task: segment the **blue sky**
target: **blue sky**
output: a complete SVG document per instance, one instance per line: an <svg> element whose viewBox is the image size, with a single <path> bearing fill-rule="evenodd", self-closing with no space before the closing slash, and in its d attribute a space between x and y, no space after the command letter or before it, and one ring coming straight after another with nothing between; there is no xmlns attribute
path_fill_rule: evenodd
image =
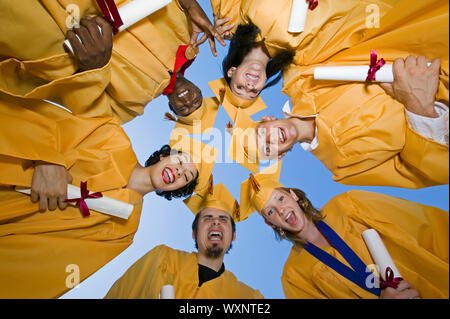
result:
<svg viewBox="0 0 450 319"><path fill-rule="evenodd" d="M145 196L141 221L132 245L122 253L75 288L65 294L62 298L103 298L114 283L133 263L157 245L164 244L173 248L190 252L195 250L191 227L194 216L181 200L168 201L152 193ZM232 249L225 257L224 261L226 269L232 271L239 280L258 290L267 298L284 298L280 279L284 263L290 252L291 244L286 241L280 242L276 240L273 231L262 220L258 214L254 213L248 219L237 224L237 235ZM387 187L363 187L342 185L333 181L330 173L320 161L297 145L283 160L280 181L287 186L303 189L315 206L319 208L326 204L332 197L352 189L365 190L382 193L437 207L449 211L448 185L415 190ZM150 154L168 142L174 123L164 119L164 113L168 111L167 98L162 96L149 103L144 114L123 126L131 140L139 161L142 165ZM200 47L200 53L195 62L186 72L185 76L201 88L204 97L214 96L207 83L221 77L221 62L228 48L216 43L219 57L213 58L207 42ZM215 184L223 182L235 198L239 200L241 182L247 179L250 172L243 167L227 159L227 163L216 163L213 170ZM253 120L259 120L261 116L268 115L282 117L281 108L288 99L281 91L281 83L261 93L268 108L252 116ZM214 127L222 131L230 119L222 106L218 113ZM212 13L209 0L198 1L212 21ZM225 151L219 151L228 154L229 137L224 133ZM209 142L209 136L203 142Z"/></svg>

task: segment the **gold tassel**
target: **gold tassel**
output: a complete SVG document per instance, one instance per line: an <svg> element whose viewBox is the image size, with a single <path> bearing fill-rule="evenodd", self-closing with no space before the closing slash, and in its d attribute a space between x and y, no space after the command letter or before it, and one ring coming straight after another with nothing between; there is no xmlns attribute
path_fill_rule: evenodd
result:
<svg viewBox="0 0 450 319"><path fill-rule="evenodd" d="M240 221L240 207L239 203L235 200L235 202L233 214L233 219L236 221Z"/></svg>
<svg viewBox="0 0 450 319"><path fill-rule="evenodd" d="M167 112L165 114L165 119L171 121L177 122L177 119L171 114Z"/></svg>
<svg viewBox="0 0 450 319"><path fill-rule="evenodd" d="M218 101L222 104L223 103L226 91L223 87L222 89L219 90L219 97L220 101Z"/></svg>
<svg viewBox="0 0 450 319"><path fill-rule="evenodd" d="M256 179L255 178L253 174L248 174L250 175L249 180L249 181L251 185L255 191L255 192L259 192L260 190L260 186Z"/></svg>

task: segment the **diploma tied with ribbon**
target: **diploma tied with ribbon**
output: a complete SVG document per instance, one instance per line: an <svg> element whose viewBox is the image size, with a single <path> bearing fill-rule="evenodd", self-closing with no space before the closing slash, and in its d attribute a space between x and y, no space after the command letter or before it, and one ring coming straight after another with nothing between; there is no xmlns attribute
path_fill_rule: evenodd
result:
<svg viewBox="0 0 450 319"><path fill-rule="evenodd" d="M393 68L393 64L386 64L384 59L382 58L378 60L376 50L372 50L370 56L370 65L360 65L338 66L330 66L316 67L314 70L314 79L317 80L345 81L360 82L394 82ZM428 62L428 66L432 65Z"/></svg>
<svg viewBox="0 0 450 319"><path fill-rule="evenodd" d="M384 244L376 230L372 229L369 229L361 233L365 242L372 257L380 272L380 288L384 288L388 287L397 288L398 284L402 279L402 277Z"/></svg>
<svg viewBox="0 0 450 319"><path fill-rule="evenodd" d="M97 3L101 10L106 20L112 25L114 34L122 31L148 16L154 12L169 4L173 0L134 0L118 8L116 6L113 0L97 0ZM65 39L64 44L69 51L73 53L73 49L69 41Z"/></svg>
<svg viewBox="0 0 450 319"><path fill-rule="evenodd" d="M308 10L314 10L318 4L318 0L293 0L288 28L288 32L295 33L303 32L305 26Z"/></svg>
<svg viewBox="0 0 450 319"><path fill-rule="evenodd" d="M79 206L82 213L85 217L89 215L89 210L93 210L99 212L124 219L128 219L133 210L134 206L131 204L108 197L104 196L99 192L94 193L90 193L87 187L87 182L81 182L80 188L70 184L67 185L67 199L66 201L73 205ZM32 189L16 189L16 191L29 195L30 195Z"/></svg>

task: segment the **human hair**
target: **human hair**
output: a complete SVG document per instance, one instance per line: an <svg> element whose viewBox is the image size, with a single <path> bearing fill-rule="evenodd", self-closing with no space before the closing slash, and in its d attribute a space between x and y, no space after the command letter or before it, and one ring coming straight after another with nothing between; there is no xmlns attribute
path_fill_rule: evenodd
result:
<svg viewBox="0 0 450 319"><path fill-rule="evenodd" d="M198 183L198 179L199 173L197 176L185 186L179 189L171 191L156 190L156 194L165 198L168 200L172 200L174 198L179 198L186 197L192 194L194 190ZM172 150L169 145L163 145L160 150L156 151L149 157L145 163L145 167L151 166L157 163L161 160L161 156L165 157L176 154L180 154L183 152L176 150Z"/></svg>
<svg viewBox="0 0 450 319"><path fill-rule="evenodd" d="M199 219L203 211L202 209L201 211L197 213L192 224L192 230L194 234L195 240L194 238L195 243L195 247L198 251L197 235ZM232 229L232 236L233 236L236 230L236 227L235 222L231 216L230 217ZM232 246L232 243L230 243L230 247L228 249L226 253L227 253L231 250Z"/></svg>
<svg viewBox="0 0 450 319"><path fill-rule="evenodd" d="M325 218L321 211L317 209L312 205L311 201L307 198L305 193L299 189L295 188L290 188L280 187L276 189L287 194L290 194L291 189L298 198L297 203L304 213L307 219L315 223L319 222ZM285 239L289 241L293 244L296 249L302 249L306 243L306 241L302 239L297 237L296 233L291 232L286 230L282 230L282 229L278 227L274 227L274 230L276 238L281 241L281 240Z"/></svg>
<svg viewBox="0 0 450 319"><path fill-rule="evenodd" d="M238 26L234 35L230 42L228 54L227 54L222 63L222 69L224 77L230 87L231 85L231 77L228 76L228 70L232 67L238 67L250 51L255 47L262 44L261 42L256 42L256 36L260 33L260 29L251 22L247 24L242 24ZM292 62L294 55L293 51L285 50L270 59L266 67L266 75L268 80L274 76L276 77L266 84L261 91L278 83L282 76L283 69Z"/></svg>

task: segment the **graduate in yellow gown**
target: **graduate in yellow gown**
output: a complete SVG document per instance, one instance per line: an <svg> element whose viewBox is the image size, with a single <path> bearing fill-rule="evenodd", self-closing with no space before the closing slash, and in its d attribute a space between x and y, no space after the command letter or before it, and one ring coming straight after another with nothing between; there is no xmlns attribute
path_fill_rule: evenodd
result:
<svg viewBox="0 0 450 319"><path fill-rule="evenodd" d="M122 124L143 113L148 102L161 95L170 82L175 62L178 46L190 44L197 46L208 39L215 55L214 36L217 34L202 9L195 0L176 0L127 29L112 37L112 28L105 20L99 17L100 12L94 0L57 1L53 0L38 1L30 0L15 2L1 0L0 5L2 20L5 28L0 37L0 69L2 73L0 80L0 91L17 97L52 100L68 108L75 114L88 117L103 116L112 116ZM197 87L180 75L179 84L169 96L172 105L181 104L179 111L182 116L187 116L201 106ZM74 25L70 13L74 6L81 17L80 27L69 30ZM75 56L64 51L63 44L67 33L75 52ZM119 7L129 1L117 0L116 3ZM199 32L205 32L206 36L198 40ZM188 95L179 96L183 91L188 91ZM102 34L96 27L101 26ZM218 40L225 45L219 35ZM98 17L88 18L94 14Z"/></svg>
<svg viewBox="0 0 450 319"><path fill-rule="evenodd" d="M417 134L416 126L412 128L406 122L416 115L425 118L427 128L436 126L434 122L448 123L448 2L439 0L429 2L386 0L363 2L354 0L338 1L320 1L318 8L308 12L305 30L300 33L287 32L290 15L291 1L281 1L275 9L270 1L236 1L232 3L212 0L214 12L232 17L231 21L237 20L237 24L255 25L260 29L254 39L255 50L252 61L224 69L224 73L231 72L231 90L236 93L233 83L239 83L244 88L250 88L265 81L265 68L277 52L283 49L295 50L296 54L292 64L283 71L283 92L289 96L294 107L287 116L296 118L305 126L302 142L306 142L305 148L312 151L333 173L335 180L346 184L369 185L384 185L417 188L448 183L448 132L436 139L430 134ZM421 75L432 70L439 78L438 83L432 82L437 88L433 101L437 103L436 109L427 102L425 113L404 110L409 107L400 99L391 97L392 90L375 84L316 81L312 77L316 66L343 64L369 64L370 52L374 48L388 63L407 57L405 65L417 65L420 59ZM440 69L435 65L427 69L422 56L413 62L409 54L422 55L427 59L440 62ZM365 10L376 7L380 19L379 28L369 21L371 15ZM273 155L282 155L288 148L283 131L280 138L273 138L282 150ZM260 73L251 73L251 63L259 65ZM269 142L269 134L265 135Z"/></svg>
<svg viewBox="0 0 450 319"><path fill-rule="evenodd" d="M213 164L193 163L193 151L172 149L167 145L152 154L143 167L138 163L129 139L117 121L111 118L80 118L56 106L42 101L24 100L2 95L0 102L0 256L2 261L0 267L0 298L56 298L71 288L67 278L76 275L69 271L74 264L79 271L79 281L83 280L108 262L131 244L139 223L144 195L153 191L167 199L185 197L206 186ZM88 191L101 193L106 196L135 205L133 211L127 220L90 210L89 217L83 217L80 208L66 204L68 182L79 187L81 182L87 182ZM15 188L31 188L31 196L16 192Z"/></svg>
<svg viewBox="0 0 450 319"><path fill-rule="evenodd" d="M449 213L443 210L387 195L364 191L348 191L333 198L319 210L315 209L303 192L295 188L286 188L278 182L279 170L274 173L268 174L260 173L244 182L241 189L241 211L245 213L257 210L281 239L287 239L293 243L290 255L285 263L282 278L283 289L287 298L316 299L329 298L333 299L350 298L449 298L449 292ZM312 255L306 247L312 243L348 267L350 263L341 255L330 237L326 236L319 223L326 223L356 254L366 266L373 265L373 260L361 234L369 228L377 231L403 278L397 288L389 287L381 290L379 295L369 291L339 273ZM372 274L363 270L363 277ZM370 289L370 279L366 285Z"/></svg>
<svg viewBox="0 0 450 319"><path fill-rule="evenodd" d="M245 219L247 216L240 216L239 205L223 184L218 184L185 200L186 204L196 216L192 225L192 236L195 241L198 252L190 253L173 249L164 245L157 246L136 262L112 287L105 298L129 298L158 299L162 287L166 285L173 285L176 299L259 299L263 298L259 291L254 289L239 281L230 271L226 270L223 261L225 253L229 250L236 236L235 229L235 222Z"/></svg>
<svg viewBox="0 0 450 319"><path fill-rule="evenodd" d="M288 103L282 108L286 119L277 119L273 117L263 117L259 123L242 114L235 126L244 130L254 129L247 145L240 145L238 137L233 136L233 142L238 145L237 149L245 147L248 154L255 153L258 157L253 166L257 167L259 158L282 158L298 142L304 150L309 151L321 161L333 174L333 179L344 184L390 186L412 188L418 188L436 185L448 184L448 160L449 156L448 139L448 107L441 103L435 101L435 95L438 89L439 75L439 60L435 60L431 66L427 68L425 56L416 57L410 56L405 60L397 59L394 65L394 73L397 78L392 84L382 84L390 94L405 106L406 111L401 107L387 107L377 104L375 98L373 103L364 108L354 105L333 106L333 100L329 101L331 107L323 110L314 116L300 116L291 112ZM258 144L251 148L252 140Z"/></svg>

